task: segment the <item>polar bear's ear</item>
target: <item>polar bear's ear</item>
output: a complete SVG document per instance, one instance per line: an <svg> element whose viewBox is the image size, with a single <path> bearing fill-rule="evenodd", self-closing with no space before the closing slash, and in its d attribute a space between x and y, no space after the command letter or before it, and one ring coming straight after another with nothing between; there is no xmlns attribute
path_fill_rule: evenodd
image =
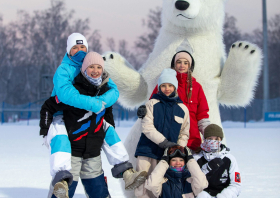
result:
<svg viewBox="0 0 280 198"><path fill-rule="evenodd" d="M187 39L184 39L182 43L177 47L176 52L183 51L187 51L192 54L194 53L194 51Z"/></svg>

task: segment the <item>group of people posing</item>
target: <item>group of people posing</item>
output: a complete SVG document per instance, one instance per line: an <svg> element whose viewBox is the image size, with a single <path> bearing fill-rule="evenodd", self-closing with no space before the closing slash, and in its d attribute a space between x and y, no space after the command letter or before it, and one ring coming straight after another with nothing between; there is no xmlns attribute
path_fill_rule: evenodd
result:
<svg viewBox="0 0 280 198"><path fill-rule="evenodd" d="M40 114L40 133L44 138L44 143L48 148L50 156L50 171L52 178L48 198L73 198L80 177L88 198L106 198L110 196L102 168L101 155L101 148L104 152L112 168L112 175L116 178L123 178L126 190L134 190L135 196L139 198L159 197L164 198L233 198L239 196L241 189L241 182L240 173L235 158L230 154L229 149L222 143L223 135L222 128L215 124L211 124L208 113L209 109L205 95L201 86L192 75L195 68L195 61L188 51L177 52L172 59L170 68L164 69L158 79L158 84L155 88L149 101L144 105L139 107L137 114L142 123L141 134L135 153L137 161L135 170L129 160L128 154L116 131L112 110L112 105L117 101L119 94L117 87L111 79L104 65L105 58L95 52L88 52L88 43L84 36L78 33L73 33L68 37L65 55L53 78L54 88L51 97L43 104Z"/></svg>

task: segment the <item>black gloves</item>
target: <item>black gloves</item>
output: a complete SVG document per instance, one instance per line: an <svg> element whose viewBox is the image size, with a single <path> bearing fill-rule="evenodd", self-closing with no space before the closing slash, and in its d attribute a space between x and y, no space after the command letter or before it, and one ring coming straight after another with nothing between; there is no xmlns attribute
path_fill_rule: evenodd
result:
<svg viewBox="0 0 280 198"><path fill-rule="evenodd" d="M224 163L221 158L214 158L214 159L208 162L208 167L207 167L209 171L213 171L211 170L215 171L219 169L219 167L223 165Z"/></svg>
<svg viewBox="0 0 280 198"><path fill-rule="evenodd" d="M176 143L169 141L166 139L158 145L160 148L164 149L177 145Z"/></svg>
<svg viewBox="0 0 280 198"><path fill-rule="evenodd" d="M142 105L138 108L137 113L138 118L139 118L143 119L146 115L147 114L147 110L145 105Z"/></svg>
<svg viewBox="0 0 280 198"><path fill-rule="evenodd" d="M193 159L193 156L191 151L188 147L184 147L186 148L184 149L186 154L185 161L186 165L187 163L190 159Z"/></svg>
<svg viewBox="0 0 280 198"><path fill-rule="evenodd" d="M162 157L161 160L165 160L168 164L169 162L169 158L167 153L169 148L166 148Z"/></svg>

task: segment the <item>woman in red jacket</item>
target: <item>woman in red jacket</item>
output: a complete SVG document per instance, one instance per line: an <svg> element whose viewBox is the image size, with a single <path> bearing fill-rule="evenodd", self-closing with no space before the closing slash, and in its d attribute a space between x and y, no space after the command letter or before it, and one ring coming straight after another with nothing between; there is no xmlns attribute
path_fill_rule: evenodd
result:
<svg viewBox="0 0 280 198"><path fill-rule="evenodd" d="M192 56L189 52L185 51L180 51L174 55L171 64L171 68L176 70L177 74L178 86L178 94L180 98L189 110L190 116L190 135L187 146L195 151L199 151L201 140L200 131L203 135L205 127L210 124L208 112L209 110L208 104L202 86L198 83L194 77L192 77L192 73L194 69L195 64L194 60ZM156 86L151 96L158 92L158 86ZM188 80L191 79L191 81Z"/></svg>

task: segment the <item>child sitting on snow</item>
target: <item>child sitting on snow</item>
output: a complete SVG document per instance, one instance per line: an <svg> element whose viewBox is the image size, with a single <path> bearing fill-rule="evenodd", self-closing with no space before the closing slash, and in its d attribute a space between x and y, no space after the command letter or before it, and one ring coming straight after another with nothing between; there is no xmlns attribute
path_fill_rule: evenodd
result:
<svg viewBox="0 0 280 198"><path fill-rule="evenodd" d="M158 80L159 92L153 95L152 99L146 103L147 110L147 114L142 120L142 133L136 149L135 156L137 160L136 170L149 172L151 173L164 153L164 149L178 144L182 146L186 146L189 138L189 112L187 108L180 99L177 94L178 82L176 78L176 71L172 69L164 69ZM143 197L148 196L143 184L135 190L135 197Z"/></svg>
<svg viewBox="0 0 280 198"><path fill-rule="evenodd" d="M123 176L129 188L132 185L138 185L144 182L147 174L146 172L137 173L132 169L132 165L128 161L128 156L124 147L114 129L114 123L112 111L112 107L103 110L96 114L89 111L73 107L60 102L57 96L49 98L42 107L40 124L41 128L40 135L47 135L47 145L49 146L51 154L54 155L54 160L50 163L60 163L57 171L54 175L51 188L54 188L54 195L52 196L52 189L50 189L49 197L68 197L68 182L69 186L69 197L73 197L80 176L86 192L91 197L108 197L109 193L104 178L101 162L100 150L102 146L108 158L110 164L115 165L112 170L113 176L119 178ZM109 79L109 75L104 69L104 60L100 54L93 52L89 52L86 56L82 66L81 71L75 78L75 89L85 96L98 96L105 93L110 89L108 85ZM67 132L65 129L61 116L57 116L53 122L53 114L63 109L63 116ZM72 153L72 157L65 156L59 156L60 152ZM72 169L66 162L71 159ZM72 182L72 174L74 177L74 182ZM69 139L71 143L70 148Z"/></svg>
<svg viewBox="0 0 280 198"><path fill-rule="evenodd" d="M210 124L205 128L204 133L204 141L201 145L202 151L198 154L194 154L194 157L197 161L202 170L205 174L210 185L196 197L198 198L235 198L239 196L241 189L241 180L240 173L235 157L229 153L229 149L225 145L221 144L223 137L223 133L222 128L215 124Z"/></svg>
<svg viewBox="0 0 280 198"><path fill-rule="evenodd" d="M165 154L162 158L146 181L145 188L151 191L155 197L166 198L194 198L194 192L196 195L199 193L208 185L208 182L204 180L204 183L197 183L195 182L200 181L199 177L205 177L201 171L191 171L194 173L191 175L189 170L185 167L188 160L192 159L192 157L186 148L179 146L174 146L165 150ZM198 165L194 160L189 168L200 170ZM199 189L196 187L200 187Z"/></svg>

